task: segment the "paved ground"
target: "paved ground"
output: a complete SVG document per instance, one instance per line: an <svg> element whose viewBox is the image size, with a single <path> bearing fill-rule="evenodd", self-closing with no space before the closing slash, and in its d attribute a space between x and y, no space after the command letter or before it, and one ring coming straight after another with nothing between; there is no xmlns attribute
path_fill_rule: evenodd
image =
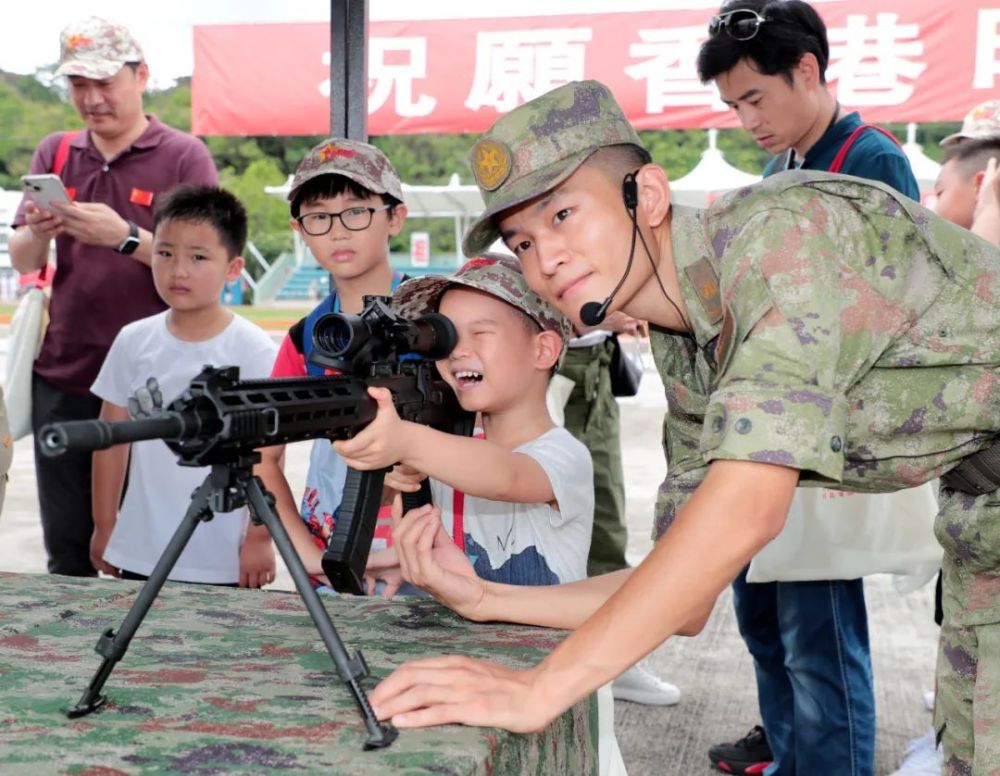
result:
<svg viewBox="0 0 1000 776"><path fill-rule="evenodd" d="M630 774L710 774L705 751L712 742L739 737L758 721L752 665L737 634L728 593L719 603L705 632L695 639L676 640L661 647L649 658L650 667L682 688L686 696L676 708L658 709L618 702L616 728ZM868 588L879 719L878 738L878 774L891 773L899 763L908 740L921 734L929 725L929 715L922 707L922 692L932 685L936 630L931 620L931 591L927 588L904 597L897 594L886 577L869 579ZM654 494L664 472L659 436L664 407L662 387L654 371L647 370L639 396L622 401L622 433L627 485L630 560L637 563L651 547L650 528ZM42 573L46 568L38 523L31 439L18 441L0 527L0 570ZM290 446L287 468L293 491L299 490L308 462L308 446L303 444ZM292 589L291 581L282 569L275 586Z"/></svg>

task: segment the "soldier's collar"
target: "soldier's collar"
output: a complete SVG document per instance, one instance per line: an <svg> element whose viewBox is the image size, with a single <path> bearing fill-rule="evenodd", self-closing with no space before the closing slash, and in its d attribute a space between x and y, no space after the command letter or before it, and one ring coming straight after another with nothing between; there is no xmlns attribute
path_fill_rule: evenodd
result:
<svg viewBox="0 0 1000 776"><path fill-rule="evenodd" d="M719 335L723 315L722 299L719 284L719 264L707 236L703 210L674 204L672 208L671 231L671 246L680 289L697 344L703 348Z"/></svg>

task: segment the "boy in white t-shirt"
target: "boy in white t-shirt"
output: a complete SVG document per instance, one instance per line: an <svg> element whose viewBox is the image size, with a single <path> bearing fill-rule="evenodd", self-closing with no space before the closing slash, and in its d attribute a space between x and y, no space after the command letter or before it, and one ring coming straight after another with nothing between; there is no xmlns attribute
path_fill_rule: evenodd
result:
<svg viewBox="0 0 1000 776"><path fill-rule="evenodd" d="M568 320L528 288L516 259L492 254L467 263L452 277L429 276L405 281L394 294L394 307L407 318L437 310L453 321L459 340L449 358L437 362L438 370L457 395L463 408L480 414L484 438L468 439L398 419L387 389L368 389L380 406L376 419L353 439L333 444L349 465L359 469L379 468L399 462L404 464L387 477L387 483L404 490L416 490L421 475L406 475L404 466L430 476L434 505L440 510L445 528L466 554L480 577L493 581L525 585L556 584L585 578L593 521L592 466L588 449L550 419L545 400L548 383L572 332ZM372 554L368 569L376 579L394 575L394 549Z"/></svg>
<svg viewBox="0 0 1000 776"><path fill-rule="evenodd" d="M126 325L117 336L91 391L103 400L101 419L117 421L129 419L128 405L138 397L159 407L170 403L205 366L239 366L242 379L267 377L277 351L274 342L259 327L232 313L220 303L224 284L239 278L244 265L241 254L246 241L247 219L243 205L230 193L211 186L184 186L173 189L156 205L153 224L152 273L156 289L169 310ZM93 508L95 528L91 543L91 560L101 572L132 579L144 579L153 569L188 508L192 492L204 479L210 468L181 467L163 440L148 440L95 452L93 464ZM276 563L270 538L265 527L250 525L246 508L200 523L169 576L169 580L258 587L273 581ZM127 470L128 486L122 501Z"/></svg>

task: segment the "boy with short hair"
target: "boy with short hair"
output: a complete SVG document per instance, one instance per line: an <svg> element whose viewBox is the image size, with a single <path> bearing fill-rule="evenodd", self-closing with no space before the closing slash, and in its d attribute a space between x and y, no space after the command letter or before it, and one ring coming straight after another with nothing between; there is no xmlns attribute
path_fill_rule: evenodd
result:
<svg viewBox="0 0 1000 776"><path fill-rule="evenodd" d="M463 409L481 414L484 438L461 437L398 419L387 388L368 389L380 406L375 420L354 438L333 443L350 467L374 470L397 462L430 476L434 504L454 542L465 551L479 578L516 585L543 585L585 579L593 519L592 465L587 448L551 419L544 399L549 381L561 358L572 331L568 319L528 288L515 258L489 254L468 262L452 277L429 276L406 281L394 295L394 306L404 316L413 318L437 310L454 323L459 339L450 356L436 363L442 377L455 391Z"/></svg>
<svg viewBox="0 0 1000 776"><path fill-rule="evenodd" d="M271 377L322 376L330 372L309 362L315 322L323 315L333 312L356 314L362 312L364 295L389 295L406 277L390 268L388 240L400 232L407 216L399 175L385 155L369 143L332 137L315 146L298 166L289 191L290 225L301 237L319 264L332 275L335 288L305 317L292 326L281 345L271 371ZM299 555L305 559L326 547L335 524L335 516L341 502L347 468L326 439L316 440L313 445L301 505L297 506L281 467L284 445L264 449L258 472L276 500L276 509L290 535ZM309 570L319 575L318 563Z"/></svg>
<svg viewBox="0 0 1000 776"><path fill-rule="evenodd" d="M154 409L170 403L207 364L239 366L242 378L264 378L276 352L272 340L259 327L232 313L220 303L224 283L238 278L245 264L241 254L246 241L247 220L244 208L232 194L212 186L184 186L173 189L158 203L153 216L152 274L156 290L169 309L125 326L117 336L91 390L104 401L100 418L111 421L127 420L134 396L143 405L152 403ZM100 571L131 579L142 579L151 572L189 506L190 495L206 476L208 468L181 467L163 440L148 440L93 453L93 507L95 526L91 544L91 560ZM168 578L177 581L259 587L274 580L275 556L266 528L248 524L247 510L220 515L199 526ZM122 500L127 469L129 485Z"/></svg>

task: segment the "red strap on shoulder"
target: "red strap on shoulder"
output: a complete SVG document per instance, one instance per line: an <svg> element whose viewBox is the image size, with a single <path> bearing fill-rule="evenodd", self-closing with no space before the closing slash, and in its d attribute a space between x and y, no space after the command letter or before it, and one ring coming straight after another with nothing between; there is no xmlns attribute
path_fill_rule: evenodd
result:
<svg viewBox="0 0 1000 776"><path fill-rule="evenodd" d="M465 551L464 532L464 493L456 488L453 492L453 515L452 538L454 542L463 552Z"/></svg>
<svg viewBox="0 0 1000 776"><path fill-rule="evenodd" d="M76 136L80 134L79 130L74 131L68 131L64 133L60 139L52 165L52 173L60 177L68 158L70 145Z"/></svg>
<svg viewBox="0 0 1000 776"><path fill-rule="evenodd" d="M863 124L854 130L850 136L845 140L828 169L829 173L839 173L849 151L859 136L865 131L869 129L875 130L881 133L890 139L899 147L901 147L895 136L890 132L878 126L870 124Z"/></svg>

